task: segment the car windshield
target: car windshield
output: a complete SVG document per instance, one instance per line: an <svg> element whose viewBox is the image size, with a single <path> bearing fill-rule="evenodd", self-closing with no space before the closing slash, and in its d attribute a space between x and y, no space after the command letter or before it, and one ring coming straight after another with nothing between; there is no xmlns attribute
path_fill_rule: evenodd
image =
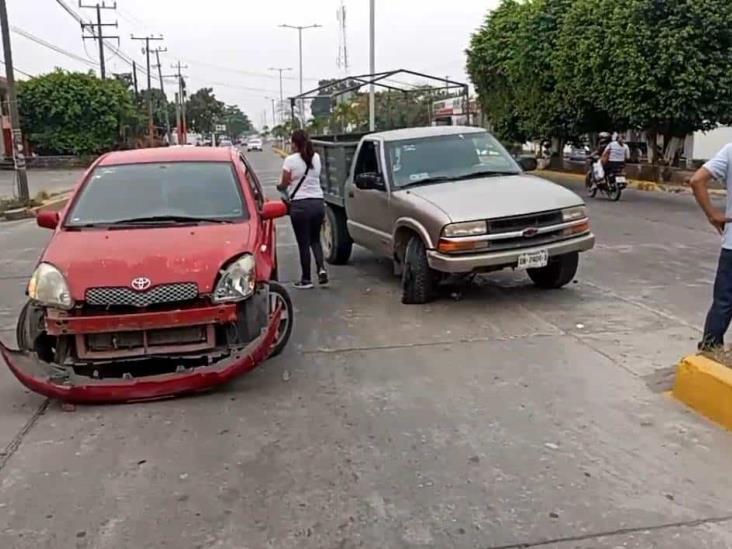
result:
<svg viewBox="0 0 732 549"><path fill-rule="evenodd" d="M234 221L247 218L248 214L232 165L224 162L176 162L172 163L154 163L108 166L98 166L90 176L67 219L66 227L74 227L128 223L148 220L162 223L179 223L188 220L202 222Z"/></svg>
<svg viewBox="0 0 732 549"><path fill-rule="evenodd" d="M498 141L487 132L449 135L419 139L392 142L387 145L389 167L394 187L398 188L441 181L454 181L494 175L519 174L520 168Z"/></svg>

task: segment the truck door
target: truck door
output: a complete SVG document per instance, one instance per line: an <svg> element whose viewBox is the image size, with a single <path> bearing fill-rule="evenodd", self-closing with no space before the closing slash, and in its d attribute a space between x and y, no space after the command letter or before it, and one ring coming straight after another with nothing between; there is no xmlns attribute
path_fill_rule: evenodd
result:
<svg viewBox="0 0 732 549"><path fill-rule="evenodd" d="M387 257L391 257L391 217L388 213L389 201L388 183L383 170L381 149L382 145L379 141L364 139L359 147L351 176L346 186L346 207L349 233L355 242ZM366 176L370 181L369 185L357 184L361 176Z"/></svg>

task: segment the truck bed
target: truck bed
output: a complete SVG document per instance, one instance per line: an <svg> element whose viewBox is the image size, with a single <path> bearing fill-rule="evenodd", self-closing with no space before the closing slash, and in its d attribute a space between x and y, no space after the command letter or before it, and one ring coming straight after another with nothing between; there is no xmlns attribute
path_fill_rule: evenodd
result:
<svg viewBox="0 0 732 549"><path fill-rule="evenodd" d="M345 184L348 179L354 155L360 140L360 136L349 135L347 136L334 136L318 137L313 140L314 149L320 156L322 165L321 176L321 184L326 202L341 207L345 207Z"/></svg>

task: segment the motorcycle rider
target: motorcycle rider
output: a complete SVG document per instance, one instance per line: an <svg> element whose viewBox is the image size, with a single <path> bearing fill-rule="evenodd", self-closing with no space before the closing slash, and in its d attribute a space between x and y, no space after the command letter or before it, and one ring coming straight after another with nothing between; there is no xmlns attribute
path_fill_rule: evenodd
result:
<svg viewBox="0 0 732 549"><path fill-rule="evenodd" d="M603 155L611 140L611 134L607 132L601 132L598 136L597 148L596 148L591 157L590 164L590 168L587 175L586 180L587 187L591 189L595 188L597 185L594 169L595 164L601 161Z"/></svg>
<svg viewBox="0 0 732 549"><path fill-rule="evenodd" d="M630 150L622 135L616 134L616 138L609 143L603 152L602 159L606 174L608 176L616 175L624 171L626 160L630 159Z"/></svg>

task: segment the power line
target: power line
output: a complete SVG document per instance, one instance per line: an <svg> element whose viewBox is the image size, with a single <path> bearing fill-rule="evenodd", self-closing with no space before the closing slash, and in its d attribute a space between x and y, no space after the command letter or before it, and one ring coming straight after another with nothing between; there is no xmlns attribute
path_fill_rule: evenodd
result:
<svg viewBox="0 0 732 549"><path fill-rule="evenodd" d="M94 66L98 66L98 63L75 54L48 42L26 31L15 26L11 26L11 31L49 49L73 59L82 63Z"/></svg>
<svg viewBox="0 0 732 549"><path fill-rule="evenodd" d="M13 69L14 71L19 73L29 78L36 78L32 75L20 69L16 66L14 66ZM5 61L0 60L0 64L5 65Z"/></svg>
<svg viewBox="0 0 732 549"><path fill-rule="evenodd" d="M261 72L247 71L234 68L191 59L182 58L180 59L190 64L205 66L219 70L240 74L248 76L272 79L279 79L279 77L272 74ZM297 77L283 77L283 80L299 81ZM304 80L315 82L319 82L319 79L311 78L304 78Z"/></svg>

